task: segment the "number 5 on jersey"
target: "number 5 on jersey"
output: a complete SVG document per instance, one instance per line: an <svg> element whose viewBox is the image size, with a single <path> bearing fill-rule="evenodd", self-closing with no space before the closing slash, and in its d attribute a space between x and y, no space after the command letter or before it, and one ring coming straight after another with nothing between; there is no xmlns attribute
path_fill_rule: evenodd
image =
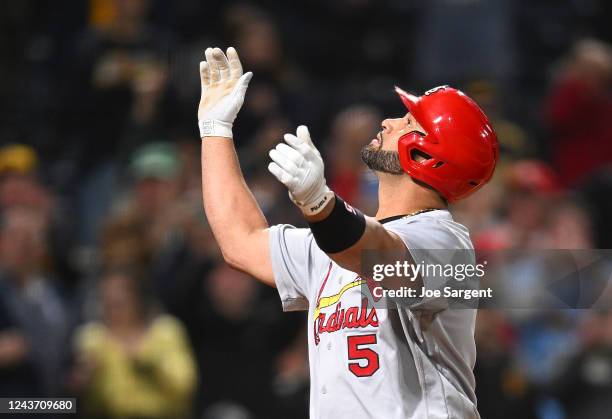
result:
<svg viewBox="0 0 612 419"><path fill-rule="evenodd" d="M373 375L379 368L379 354L366 345L375 345L377 342L376 334L369 334L367 335L355 335L347 337L348 351L348 368L356 377L368 377Z"/></svg>

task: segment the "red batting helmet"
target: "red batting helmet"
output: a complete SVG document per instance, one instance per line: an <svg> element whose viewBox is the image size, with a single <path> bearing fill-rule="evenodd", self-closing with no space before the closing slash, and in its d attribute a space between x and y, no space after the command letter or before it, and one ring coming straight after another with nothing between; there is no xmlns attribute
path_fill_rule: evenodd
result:
<svg viewBox="0 0 612 419"><path fill-rule="evenodd" d="M428 91L422 96L414 96L396 87L396 91L409 111L426 131L426 135L416 132L408 133L400 138L398 144L399 157L403 170L414 178L432 187L451 203L471 194L489 181L493 174L498 157L499 149L496 135L487 117L474 101L458 90L447 86L440 86ZM417 154L431 156L421 161L414 159Z"/></svg>

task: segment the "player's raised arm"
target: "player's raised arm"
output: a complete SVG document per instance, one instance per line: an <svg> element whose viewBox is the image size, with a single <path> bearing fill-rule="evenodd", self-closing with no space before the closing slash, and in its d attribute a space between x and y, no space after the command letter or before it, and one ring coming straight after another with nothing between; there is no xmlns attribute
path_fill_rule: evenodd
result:
<svg viewBox="0 0 612 419"><path fill-rule="evenodd" d="M310 226L318 246L325 252L339 265L346 269L363 274L361 264L362 251L366 249L377 250L406 250L404 242L394 233L387 230L374 218L368 217L346 203L329 189L324 178L324 165L320 154L312 142L307 126L299 126L295 135L287 133L284 138L286 142L278 144L276 148L270 151L271 162L268 167L271 173L288 188L291 199L302 211Z"/></svg>
<svg viewBox="0 0 612 419"><path fill-rule="evenodd" d="M198 122L202 144L202 181L204 208L213 232L227 263L233 267L249 273L268 285L274 285L268 242L268 226L265 217L247 186L242 174L233 142L232 125L243 103L248 84L252 76L251 72L244 74L237 52L232 48L228 48L226 56L220 48L208 48L205 53L207 60L200 63L200 72L202 92L198 110Z"/></svg>

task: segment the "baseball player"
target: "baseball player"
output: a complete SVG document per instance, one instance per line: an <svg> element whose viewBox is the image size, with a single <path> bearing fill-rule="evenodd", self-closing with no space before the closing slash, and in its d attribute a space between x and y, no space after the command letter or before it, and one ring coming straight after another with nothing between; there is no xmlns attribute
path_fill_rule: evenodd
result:
<svg viewBox="0 0 612 419"><path fill-rule="evenodd" d="M476 355L474 337L476 310L443 309L434 298L422 298L409 305L389 303L390 309L375 308L372 296L362 292L369 274L362 271L362 250L401 251L414 261L436 262L432 249L464 250L462 260L453 259L453 263L474 263L473 249L467 228L453 221L447 204L469 196L491 179L498 156L497 137L482 110L460 91L444 86L431 90L420 97L395 89L409 112L399 118L382 120L380 132L362 149L361 158L379 179L379 208L375 217L368 217L346 203L326 185L323 161L306 127L301 126L270 151L269 171L288 189L290 199L300 208L310 228L302 229L287 225L269 226L243 178L232 139L232 125L242 105L252 72L244 73L235 49L208 48L200 65L202 95L197 114L202 142L203 196L205 211L226 263L278 289L284 310L308 310L308 340L311 384L310 411L311 418L478 418L473 370ZM422 277L412 284L426 283Z"/></svg>

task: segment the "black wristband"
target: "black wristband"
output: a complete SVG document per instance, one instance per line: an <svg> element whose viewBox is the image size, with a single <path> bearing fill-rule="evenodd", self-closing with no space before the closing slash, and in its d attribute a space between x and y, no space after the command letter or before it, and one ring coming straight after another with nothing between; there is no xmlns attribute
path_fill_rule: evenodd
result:
<svg viewBox="0 0 612 419"><path fill-rule="evenodd" d="M309 223L310 228L317 243L320 249L327 253L336 253L345 250L349 248L359 241L365 232L366 224L365 216L358 210L345 203L338 195L335 195L335 205L331 212L324 220L316 222Z"/></svg>

